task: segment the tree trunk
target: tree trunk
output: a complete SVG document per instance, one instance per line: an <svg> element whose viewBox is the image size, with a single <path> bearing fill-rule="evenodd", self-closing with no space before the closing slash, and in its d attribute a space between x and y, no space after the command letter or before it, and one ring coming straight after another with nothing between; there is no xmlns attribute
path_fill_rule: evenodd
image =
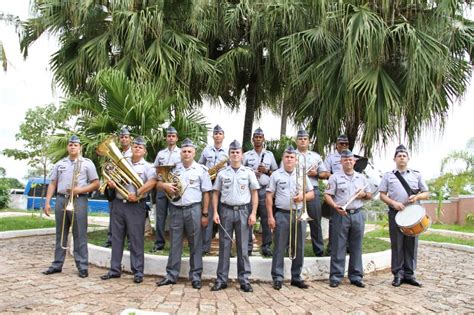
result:
<svg viewBox="0 0 474 315"><path fill-rule="evenodd" d="M252 148L251 138L252 136L252 130L254 118L254 115L256 107L257 91L257 87L258 81L257 76L254 72L250 78L248 87L246 95L246 108L244 121L243 136L243 146L244 152Z"/></svg>
<svg viewBox="0 0 474 315"><path fill-rule="evenodd" d="M287 102L283 101L281 107L281 118L280 135L280 139L282 136L286 136L287 127L288 113L288 106Z"/></svg>

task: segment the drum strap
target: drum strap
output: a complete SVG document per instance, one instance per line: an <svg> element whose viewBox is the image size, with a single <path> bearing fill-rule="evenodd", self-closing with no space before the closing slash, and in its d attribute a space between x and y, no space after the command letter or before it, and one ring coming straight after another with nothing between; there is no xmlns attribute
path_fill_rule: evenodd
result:
<svg viewBox="0 0 474 315"><path fill-rule="evenodd" d="M406 191L409 197L410 196L414 194L415 194L409 186L405 179L403 177L398 170L394 173L399 180Z"/></svg>

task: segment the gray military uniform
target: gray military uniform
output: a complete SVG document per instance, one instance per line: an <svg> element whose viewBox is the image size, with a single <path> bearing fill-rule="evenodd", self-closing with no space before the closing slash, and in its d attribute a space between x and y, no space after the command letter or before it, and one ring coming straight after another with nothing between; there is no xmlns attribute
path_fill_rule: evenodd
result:
<svg viewBox="0 0 474 315"><path fill-rule="evenodd" d="M55 269L61 270L65 259L66 250L60 246L66 246L67 242L68 232L71 225L72 215L73 212L66 211L66 220L64 226L64 244L61 244L61 234L65 208L69 199L68 191L71 187L76 161L72 161L67 157L56 163L50 176L51 181L57 182L57 191L55 209L56 233L56 240L54 260L51 266ZM74 257L76 265L79 271L88 269L87 229L88 225L88 203L87 194L76 196L74 205L74 221L72 225L72 232L74 239ZM82 187L86 186L91 182L98 179L98 175L95 167L92 161L86 158L81 157L77 160L80 164L76 183L76 187Z"/></svg>
<svg viewBox="0 0 474 315"><path fill-rule="evenodd" d="M363 201L359 199L355 199L346 207L347 216L343 216L333 209L332 216L333 228L330 269L330 281L340 282L344 276L346 251L348 243L350 254L348 276L351 282L357 281L361 281L363 275L362 252L362 242L364 234L365 219L361 211L363 205ZM358 190L364 188L365 193L370 193L370 188L366 187L367 181L363 175L354 171L353 175L348 175L343 172L331 175L325 193L330 195L338 206L343 206Z"/></svg>
<svg viewBox="0 0 474 315"><path fill-rule="evenodd" d="M212 190L212 184L208 173L207 168L193 161L192 165L186 169L183 164L179 163L173 171L175 175L179 176L185 188L185 190L180 200L174 202L170 202L170 252L166 269L167 273L166 278L176 283L178 278L181 266L181 262L183 239L183 235L186 234L190 250L190 266L189 277L191 281L200 280L202 272L202 246L201 223L202 197L203 193Z"/></svg>
<svg viewBox="0 0 474 315"><path fill-rule="evenodd" d="M310 227L310 231L313 251L316 256L323 256L324 250L324 241L322 233L321 222L322 217L321 212L321 204L319 191L318 186L318 177L310 177L310 181L313 186L315 198L308 203L308 215L314 220L308 221ZM317 173L326 172L328 171L320 155L312 151L307 151L306 154L302 154L301 152L297 151L297 155L302 155L306 157L306 164L307 170L314 165L314 169L316 169ZM301 168L303 165L303 158L300 158L301 163L299 164Z"/></svg>
<svg viewBox="0 0 474 315"><path fill-rule="evenodd" d="M250 205L251 195L251 191L260 187L253 171L249 168L242 166L236 171L231 166L227 166L226 168L220 171L214 184L214 190L220 192L220 201L221 207L219 216L222 227L232 236L235 229L237 252L237 266L238 278L241 285L248 284L251 271L250 263L248 255L248 240L249 230L248 219L251 212ZM219 232L219 257L216 283L227 283L230 264L230 257L232 242L224 231L220 227Z"/></svg>
<svg viewBox="0 0 474 315"><path fill-rule="evenodd" d="M395 221L395 217L398 211L389 207L389 226L392 256L391 261L391 270L393 275L402 279L414 279L414 272L416 268L417 254L418 236L406 236L400 231ZM396 169L392 171L385 173L379 187L379 191L387 193L388 197L400 203L407 204L409 196L399 180L395 175ZM405 172L400 173L406 181L414 193L429 191L426 183L419 172L411 169L409 169Z"/></svg>
<svg viewBox="0 0 474 315"><path fill-rule="evenodd" d="M262 248L270 249L272 242L272 234L268 224L268 215L265 203L266 188L271 178L265 174L261 174L257 179L261 188L258 191L258 197L259 199L257 211L257 216L260 216L262 229ZM263 149L261 153L259 154L254 150L249 151L244 154L243 161L243 165L249 167L255 171L262 164L269 170L274 171L278 169L278 166L272 152L267 150ZM252 251L253 247L252 236L252 229L249 229L249 244L248 250Z"/></svg>
<svg viewBox="0 0 474 315"><path fill-rule="evenodd" d="M198 161L198 163L205 165L209 169L213 167L216 164L228 157L228 147L222 147L219 149L215 148L214 145L209 145L203 150L201 155ZM203 252L208 253L210 250L213 233L213 211L211 203L210 203L208 211L209 211L209 222L207 227L203 228L203 234L202 232L203 240ZM210 198L212 201L212 191Z"/></svg>
<svg viewBox="0 0 474 315"><path fill-rule="evenodd" d="M164 190L158 190L156 196L156 209L155 222L156 234L155 247L161 247L165 245L165 229L166 221L168 213L169 205L169 201L166 196ZM170 151L169 147L159 151L154 162L154 166L155 168L162 165L168 165L173 164L175 165L181 162L180 152L180 148L176 147Z"/></svg>
<svg viewBox="0 0 474 315"><path fill-rule="evenodd" d="M296 178L296 170L290 174L282 167L276 171L271 175L269 184L266 191L274 193L275 201L275 205L274 218L276 222L276 226L273 232L274 250L272 260L272 265L271 274L274 281L283 281L284 277L284 258L286 249L289 243L290 219L290 200L297 195L297 191L302 188L302 182L297 185ZM304 257L304 245L306 233L306 222L297 220L297 225L292 226L292 230L297 229L296 244L296 257L292 260L291 271L291 280L298 282L302 281L301 275ZM295 204L292 208L297 210L297 216L301 214L302 204ZM311 191L313 187L308 177L306 177L307 183L306 188L306 192Z"/></svg>
<svg viewBox="0 0 474 315"><path fill-rule="evenodd" d="M112 219L112 250L111 265L109 274L114 275L121 275L121 266L125 237L127 234L129 241L131 269L134 275L143 277L144 273L144 237L145 221L147 212L146 205L147 196L146 195L138 202L130 202L117 191L114 200L112 201L114 212ZM156 179L156 174L155 169L147 162L143 158L134 164L130 159L126 159L133 169L140 177L144 183L151 179ZM127 192L136 193L136 189L131 183L126 186Z"/></svg>

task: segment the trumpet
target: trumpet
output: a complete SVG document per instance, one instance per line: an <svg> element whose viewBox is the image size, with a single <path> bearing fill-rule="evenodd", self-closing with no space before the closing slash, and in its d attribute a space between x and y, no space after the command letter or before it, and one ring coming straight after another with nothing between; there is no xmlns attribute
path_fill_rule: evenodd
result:
<svg viewBox="0 0 474 315"><path fill-rule="evenodd" d="M62 249L66 249L68 248L64 243L64 239L65 227L67 212L72 212L71 219L71 225L75 224L74 223L74 214L75 210L74 206L75 200L75 196L73 193L74 189L77 184L77 180L81 169L82 160L81 162L80 157L78 157L78 158L75 162L73 172L73 176L71 182L70 189L70 193L66 207L64 209L63 213L63 217L61 233L61 239L60 243Z"/></svg>

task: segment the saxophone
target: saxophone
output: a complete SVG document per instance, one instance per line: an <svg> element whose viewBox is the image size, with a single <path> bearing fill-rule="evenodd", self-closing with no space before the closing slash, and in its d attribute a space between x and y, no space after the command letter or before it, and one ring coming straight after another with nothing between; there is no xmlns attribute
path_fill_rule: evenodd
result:
<svg viewBox="0 0 474 315"><path fill-rule="evenodd" d="M214 181L217 176L218 172L223 168L225 167L229 158L226 156L223 160L215 164L213 167L209 168L208 173L211 179L211 181Z"/></svg>

